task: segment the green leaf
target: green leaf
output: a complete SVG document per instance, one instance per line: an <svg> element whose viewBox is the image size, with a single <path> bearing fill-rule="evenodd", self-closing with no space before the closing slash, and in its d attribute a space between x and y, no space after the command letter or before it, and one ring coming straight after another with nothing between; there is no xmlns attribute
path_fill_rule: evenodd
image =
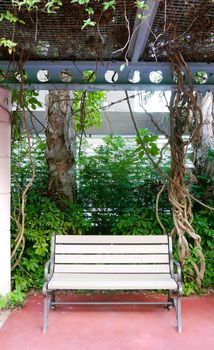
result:
<svg viewBox="0 0 214 350"><path fill-rule="evenodd" d="M6 20L10 22L12 24L14 24L18 22L23 24L25 23L24 21L19 19L18 17L14 16L11 12L7 10L5 13L1 13L0 16L0 22L5 19Z"/></svg>
<svg viewBox="0 0 214 350"><path fill-rule="evenodd" d="M143 140L145 143L149 143L151 140L150 135L145 135L143 138Z"/></svg>
<svg viewBox="0 0 214 350"><path fill-rule="evenodd" d="M149 7L146 3L146 1L138 0L136 0L135 3L135 5L138 9L149 10Z"/></svg>
<svg viewBox="0 0 214 350"><path fill-rule="evenodd" d="M89 19L83 20L84 25L83 23L83 26L81 27L82 31L85 27L90 26L95 26L96 24L96 22L92 21L91 18L87 18Z"/></svg>
<svg viewBox="0 0 214 350"><path fill-rule="evenodd" d="M14 51L16 46L17 46L17 43L15 43L9 39L4 38L0 38L0 46L3 46L7 48L9 53L10 54Z"/></svg>
<svg viewBox="0 0 214 350"><path fill-rule="evenodd" d="M159 152L159 150L156 144L152 144L151 147L151 153L153 156L157 156Z"/></svg>
<svg viewBox="0 0 214 350"><path fill-rule="evenodd" d="M87 9L86 7L86 12L87 12L89 16L94 14L94 9L92 7L88 7Z"/></svg>
<svg viewBox="0 0 214 350"><path fill-rule="evenodd" d="M60 0L48 0L47 4L45 5L45 9L46 8L48 13L55 13L57 9L58 10L62 5L62 1Z"/></svg>
<svg viewBox="0 0 214 350"><path fill-rule="evenodd" d="M115 10L115 5L116 1L114 0L110 0L108 1L104 1L103 3L103 7L104 11L106 11L111 8L114 10Z"/></svg>

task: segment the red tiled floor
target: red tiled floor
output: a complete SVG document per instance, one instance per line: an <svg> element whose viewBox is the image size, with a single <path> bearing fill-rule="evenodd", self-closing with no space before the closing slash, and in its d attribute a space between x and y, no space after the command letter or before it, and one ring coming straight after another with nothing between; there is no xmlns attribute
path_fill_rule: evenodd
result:
<svg viewBox="0 0 214 350"><path fill-rule="evenodd" d="M214 295L210 296L183 298L182 303L183 334L178 334L176 330L176 325L175 310L173 309L169 312L160 306L136 306L138 305L124 306L58 306L56 311L52 310L49 313L49 327L47 333L43 336L42 329L43 307L41 294L36 296L31 296L23 309L12 312L9 318L0 331L0 349L5 350L86 350L160 350L166 349L181 350L214 350ZM115 300L129 300L133 297L138 300L142 297L139 296L127 295L121 295L117 296L72 296L76 300L101 300L106 299ZM144 296L148 300L162 301L163 297L156 296Z"/></svg>

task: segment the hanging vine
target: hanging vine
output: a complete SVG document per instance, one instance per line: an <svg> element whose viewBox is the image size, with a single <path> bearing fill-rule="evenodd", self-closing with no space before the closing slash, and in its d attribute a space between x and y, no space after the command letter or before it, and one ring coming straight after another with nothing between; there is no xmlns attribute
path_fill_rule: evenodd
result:
<svg viewBox="0 0 214 350"><path fill-rule="evenodd" d="M185 155L186 149L200 133L203 119L201 110L197 103L197 97L194 91L192 83L191 74L180 52L178 52L172 59L172 70L174 75L178 81L176 93L172 93L169 109L170 114L169 118L170 122L170 138L171 160L171 167L169 185L169 200L172 205L173 220L175 225L172 233L178 235L178 251L181 262L184 263L186 258L190 255L188 240L187 241L186 235L190 237L194 240L194 244L197 250L199 261L198 265L194 262L192 262L196 275L197 284L200 285L204 275L205 269L205 260L202 252L200 236L196 234L192 224L193 217L192 210L192 203L185 182ZM197 121L189 137L188 141L184 141L184 133L188 130L191 114L198 116ZM188 88L185 88L184 83L184 74L182 70L183 65L185 68L185 73L188 79Z"/></svg>
<svg viewBox="0 0 214 350"><path fill-rule="evenodd" d="M16 110L12 114L12 119L20 120L20 114L22 114L22 123L24 131L26 136L28 147L28 155L29 161L31 165L31 173L27 182L24 189L20 189L19 208L13 214L13 220L15 221L17 229L17 233L14 246L11 253L12 265L12 271L18 265L23 254L25 247L25 237L24 233L25 229L25 221L26 217L25 210L26 201L28 192L33 183L35 176L35 166L32 155L32 146L31 135L27 125L27 110L29 107L29 96L25 92L23 87L25 78L23 67L23 65L19 64L19 79L20 81L19 90L17 90L16 94L13 94L13 101L16 105ZM36 100L33 102L37 104Z"/></svg>

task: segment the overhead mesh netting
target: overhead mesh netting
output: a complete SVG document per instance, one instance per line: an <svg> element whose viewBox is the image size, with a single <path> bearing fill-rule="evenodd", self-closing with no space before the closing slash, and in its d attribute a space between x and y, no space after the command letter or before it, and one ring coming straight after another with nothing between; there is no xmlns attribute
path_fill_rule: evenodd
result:
<svg viewBox="0 0 214 350"><path fill-rule="evenodd" d="M31 59L78 60L98 60L121 59L124 54L120 52L112 57L112 52L122 47L127 40L128 34L125 22L124 12L125 10L130 22L130 29L132 29L136 12L136 8L132 1L126 1L125 8L123 0L117 1L116 11L112 11L102 12L102 5L95 3L95 14L92 19L98 23L98 27L88 27L81 31L83 20L87 18L87 14L83 8L77 4L71 4L70 0L63 0L63 6L54 14L48 14L44 12L34 10L30 12L26 10L16 11L16 15L25 22L25 25L17 25L14 31L12 26L5 22L0 24L0 37L14 38L14 41L19 43L20 48L25 49L26 55L30 55ZM14 13L14 9L11 5L11 1L2 0L1 5L1 11L9 10ZM1 55L5 54L1 48Z"/></svg>
<svg viewBox="0 0 214 350"><path fill-rule="evenodd" d="M157 12L147 44L147 46L142 58L147 61L155 60L162 61L167 61L170 54L175 51L180 51L187 62L209 62L213 61L214 55L214 2L211 0L168 0L166 1L161 1Z"/></svg>
<svg viewBox="0 0 214 350"><path fill-rule="evenodd" d="M63 0L63 6L53 14L48 14L40 9L29 11L23 8L19 11L12 6L12 1L2 0L0 6L1 13L8 10L14 13L25 22L25 25L18 24L14 27L6 21L0 22L0 37L11 39L18 43L16 51L17 57L20 51L28 58L36 60L105 60L123 60L126 50L113 53L125 45L128 39L128 32L126 18L128 19L131 34L133 30L136 13L135 1L121 0L116 1L116 10L103 12L101 3L94 2L95 13L91 18L99 24L95 27L88 27L81 31L83 20L87 18L86 10L77 4L71 4L70 0ZM181 50L186 61L209 62L213 60L214 54L214 4L212 0L161 0L159 6L145 50L141 58L146 61L168 61L171 50ZM6 49L0 47L0 58L8 58Z"/></svg>

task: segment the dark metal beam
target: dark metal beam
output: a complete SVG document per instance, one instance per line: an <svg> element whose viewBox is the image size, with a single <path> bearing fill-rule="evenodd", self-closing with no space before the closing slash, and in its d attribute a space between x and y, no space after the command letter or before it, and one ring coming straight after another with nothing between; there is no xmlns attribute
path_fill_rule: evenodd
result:
<svg viewBox="0 0 214 350"><path fill-rule="evenodd" d="M86 90L90 91L103 90L172 90L176 89L176 84L171 74L171 68L170 63L161 63L147 62L131 63L120 72L121 62L104 62L100 63L94 62L76 62L62 61L58 62L44 61L28 61L24 67L26 73L27 79L25 83L25 88L46 90L53 89ZM214 63L210 64L204 63L189 63L188 65L192 75L193 84L198 91L214 90ZM13 63L13 67L8 61L0 61L0 82L0 86L8 86L12 88L19 88L19 82L14 77L17 71L17 65ZM195 78L195 73L204 71L207 76L207 80L205 84L200 84ZM84 72L89 70L95 73L94 82L86 82L84 76ZM133 76L133 72L137 72L139 79L135 84L131 79ZM152 82L152 74L162 78L158 83ZM69 82L64 81L67 73L73 79ZM186 86L188 83L186 79Z"/></svg>
<svg viewBox="0 0 214 350"><path fill-rule="evenodd" d="M129 48L129 55L128 55L132 63L134 63L138 62L144 51L146 46L149 35L151 31L152 25L156 15L159 4L159 2L155 2L151 0L148 0L145 2L147 6L148 4L148 10L138 9L136 15L133 32L133 36L132 36ZM146 19L142 19L144 20L138 18L139 15L144 17Z"/></svg>

